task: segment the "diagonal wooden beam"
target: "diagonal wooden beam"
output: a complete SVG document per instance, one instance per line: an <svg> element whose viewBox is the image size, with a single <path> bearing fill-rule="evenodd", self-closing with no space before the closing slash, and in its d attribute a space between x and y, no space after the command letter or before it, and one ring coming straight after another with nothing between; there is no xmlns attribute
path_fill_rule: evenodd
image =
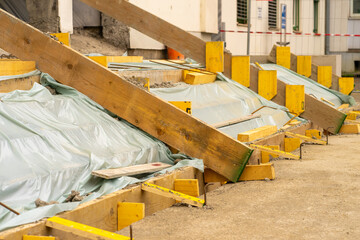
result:
<svg viewBox="0 0 360 240"><path fill-rule="evenodd" d="M15 55L24 60L36 60L37 68L52 75L58 81L76 89L107 109L153 136L173 147L190 156L203 159L205 164L210 168L234 182L238 180L252 152L251 149L234 139L207 125L159 98L141 89L122 79L117 75L104 67L68 47L61 44L50 38L41 32L4 11L0 9L0 48Z"/></svg>

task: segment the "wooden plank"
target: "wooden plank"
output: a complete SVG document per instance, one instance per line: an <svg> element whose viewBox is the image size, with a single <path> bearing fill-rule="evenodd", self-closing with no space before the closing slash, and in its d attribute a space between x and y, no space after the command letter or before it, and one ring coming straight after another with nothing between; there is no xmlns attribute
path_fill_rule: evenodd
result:
<svg viewBox="0 0 360 240"><path fill-rule="evenodd" d="M196 179L176 179L174 183L174 190L193 197L198 197L200 196L199 185L198 180Z"/></svg>
<svg viewBox="0 0 360 240"><path fill-rule="evenodd" d="M205 42L199 38L152 14L144 10L125 0L104 0L100 1L94 0L81 0L81 1L98 10L114 18L148 36L179 52L187 57L191 58L205 65Z"/></svg>
<svg viewBox="0 0 360 240"><path fill-rule="evenodd" d="M216 75L214 74L206 74L194 72L190 72L186 74L186 78L184 80L185 83L193 85L204 84L211 83L215 81L216 79Z"/></svg>
<svg viewBox="0 0 360 240"><path fill-rule="evenodd" d="M273 154L284 157L292 159L300 159L300 156L296 155L286 152L278 150L276 150L263 146L252 144L249 146L252 147L252 148L267 152L271 154Z"/></svg>
<svg viewBox="0 0 360 240"><path fill-rule="evenodd" d="M233 80L241 84L246 87L250 87L250 56L233 56L232 59L232 80Z"/></svg>
<svg viewBox="0 0 360 240"><path fill-rule="evenodd" d="M227 77L231 79L232 79L232 53L226 49L225 48L224 55L224 70L223 74Z"/></svg>
<svg viewBox="0 0 360 240"><path fill-rule="evenodd" d="M203 159L206 165L226 177L235 181L239 178L252 152L249 148L232 138L207 125L181 110L124 80L112 72L86 57L70 48L60 44L29 25L19 20L2 10L0 10L0 48L12 53L24 60L32 59L36 61L39 69L52 75L57 81L72 87L85 94L100 105L153 136L173 147L190 156ZM128 2L122 0L118 5L116 1L111 7L115 9L120 5L129 8ZM151 23L156 27L156 21Z"/></svg>
<svg viewBox="0 0 360 240"><path fill-rule="evenodd" d="M215 128L219 128L235 124L242 122L261 117L261 115L257 114L251 114L251 115L234 119L231 120L218 123L211 125Z"/></svg>
<svg viewBox="0 0 360 240"><path fill-rule="evenodd" d="M172 190L153 184L146 182L142 184L142 190L159 195L160 196L173 199L179 201L183 203L186 203L193 206L201 207L204 205L205 201L202 199L197 198Z"/></svg>
<svg viewBox="0 0 360 240"><path fill-rule="evenodd" d="M346 134L359 134L360 132L360 124L344 124L341 128L339 132L339 133Z"/></svg>
<svg viewBox="0 0 360 240"><path fill-rule="evenodd" d="M120 190L97 199L81 204L74 210L59 214L58 216L70 220L75 221L101 229L113 232L117 231L117 206L118 202L140 202L145 203L146 207L145 212L147 216L151 215L156 212L172 206L175 202L173 199L164 198L154 194L149 194L141 190L141 185L136 185L134 186ZM77 237L70 233L68 233L54 229L50 229L45 226L45 220L42 220L32 223L4 231L0 233L0 239L5 240L22 240L23 235L49 235L57 237L60 239L85 240L85 238ZM192 167L185 167L167 174L150 179L149 182L169 188L174 188L174 180L178 178L184 179L196 177L199 181L201 191L203 188L203 174L198 170Z"/></svg>
<svg viewBox="0 0 360 240"><path fill-rule="evenodd" d="M38 236L28 235L24 235L23 238L23 240L56 240L56 238L55 237L47 236Z"/></svg>
<svg viewBox="0 0 360 240"><path fill-rule="evenodd" d="M299 134L294 133L290 132L285 132L285 135L289 137L298 138L306 142L310 142L319 144L324 145L326 145L326 141L315 139Z"/></svg>
<svg viewBox="0 0 360 240"><path fill-rule="evenodd" d="M219 41L217 42L206 42L206 70L215 73L224 71L224 42Z"/></svg>
<svg viewBox="0 0 360 240"><path fill-rule="evenodd" d="M92 175L106 179L111 179L118 178L124 176L129 176L146 173L156 172L172 166L172 165L159 162L155 162L155 163L142 164L119 168L109 169L107 169L92 171Z"/></svg>
<svg viewBox="0 0 360 240"><path fill-rule="evenodd" d="M318 139L321 139L322 137L322 135L320 131L316 129L310 129L305 131L305 136L312 138L314 137Z"/></svg>
<svg viewBox="0 0 360 240"><path fill-rule="evenodd" d="M266 178L271 180L275 179L275 173L274 164L272 163L264 163L266 164L254 165L247 165L244 171L239 180L240 181L247 181L262 180L266 179Z"/></svg>
<svg viewBox="0 0 360 240"><path fill-rule="evenodd" d="M270 160L270 155L272 158L276 158L280 156L278 155L270 154L267 152L261 151L261 163L268 163ZM274 150L280 150L280 146L278 145L268 145L264 146Z"/></svg>
<svg viewBox="0 0 360 240"><path fill-rule="evenodd" d="M123 202L119 202L117 206L118 208L118 231L124 228L129 226L133 223L138 221L144 218L145 216L145 204L143 203Z"/></svg>
<svg viewBox="0 0 360 240"><path fill-rule="evenodd" d="M288 108L290 112L298 116L299 115L305 110L305 89L304 85L286 85L286 90L285 88L286 93L285 96L286 94L285 106Z"/></svg>
<svg viewBox="0 0 360 240"><path fill-rule="evenodd" d="M277 126L267 125L265 126L260 127L244 132L238 134L237 139L242 142L250 142L255 140L261 138L268 136L277 132Z"/></svg>
<svg viewBox="0 0 360 240"><path fill-rule="evenodd" d="M268 100L270 100L276 96L277 94L277 71L275 70L260 70L258 73L258 94Z"/></svg>
<svg viewBox="0 0 360 240"><path fill-rule="evenodd" d="M11 60L7 61L8 60L2 60L0 63L0 76L4 76L19 75L31 72L32 71L36 70L35 63L34 61L15 61Z"/></svg>
<svg viewBox="0 0 360 240"><path fill-rule="evenodd" d="M299 148L301 143L301 142L300 138L285 138L284 141L285 152L292 152Z"/></svg>
<svg viewBox="0 0 360 240"><path fill-rule="evenodd" d="M77 236L79 236L84 237L88 239L99 240L99 239L104 240L128 240L131 238L114 233L106 231L96 228L82 224L55 216L50 218L46 221L46 226L49 227L57 229L62 231L69 232Z"/></svg>
<svg viewBox="0 0 360 240"><path fill-rule="evenodd" d="M16 90L30 90L33 86L35 82L38 83L40 83L40 75L36 75L34 76L23 78L18 78L0 81L0 93L7 93Z"/></svg>
<svg viewBox="0 0 360 240"><path fill-rule="evenodd" d="M342 77L340 78L339 79L339 91L344 94L346 95L350 95L354 88L354 78L350 77Z"/></svg>

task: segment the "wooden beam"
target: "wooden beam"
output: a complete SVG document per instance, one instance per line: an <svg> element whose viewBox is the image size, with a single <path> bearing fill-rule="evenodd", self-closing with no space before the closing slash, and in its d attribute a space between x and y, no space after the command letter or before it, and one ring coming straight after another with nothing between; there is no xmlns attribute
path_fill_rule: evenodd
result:
<svg viewBox="0 0 360 240"><path fill-rule="evenodd" d="M195 72L191 72L186 74L186 79L185 77L184 82L191 85L195 85L211 83L215 81L216 79L216 75L214 74L205 74L198 72L200 73Z"/></svg>
<svg viewBox="0 0 360 240"><path fill-rule="evenodd" d="M275 179L275 173L274 164L272 163L265 163L267 164L253 165L247 165L244 171L239 180L240 181L247 181L262 180L266 179L266 178L271 180Z"/></svg>
<svg viewBox="0 0 360 240"><path fill-rule="evenodd" d="M268 163L270 160L270 156L273 156L271 157L276 158L280 156L278 155L271 154L267 152L261 151L261 163ZM278 145L268 145L264 146L274 150L280 150L280 146Z"/></svg>
<svg viewBox="0 0 360 240"><path fill-rule="evenodd" d="M206 165L231 180L237 181L241 174L252 152L247 146L194 118L181 110L124 80L114 73L86 57L48 37L36 29L7 13L1 9L0 14L0 48L12 53L24 60L32 59L36 61L39 69L52 75L57 81L72 87L85 94L100 105L160 140L190 156L203 159ZM118 5L123 3L125 8L130 8L127 1L100 1L101 3L114 2L114 6L108 6L117 10ZM156 21L150 24L156 28Z"/></svg>
<svg viewBox="0 0 360 240"><path fill-rule="evenodd" d="M144 218L145 216L145 204L143 203L123 202L119 202L118 205L118 231L126 227L127 227L133 223L138 221Z"/></svg>
<svg viewBox="0 0 360 240"><path fill-rule="evenodd" d="M92 171L92 175L106 179L111 179L118 178L124 176L128 176L146 173L156 172L172 166L172 165L159 162L155 162L155 163L142 164L119 168L109 169L104 169L100 170Z"/></svg>
<svg viewBox="0 0 360 240"><path fill-rule="evenodd" d="M19 75L31 72L35 70L36 70L35 63L34 61L28 61L10 60L0 60L0 76L4 76Z"/></svg>
<svg viewBox="0 0 360 240"><path fill-rule="evenodd" d="M273 154L287 158L296 159L300 159L300 156L296 155L286 152L278 150L276 150L263 146L252 144L251 143L250 147L272 154Z"/></svg>
<svg viewBox="0 0 360 240"><path fill-rule="evenodd" d="M81 1L98 10L114 18L148 36L179 52L187 57L189 57L205 65L205 41L160 18L148 12L125 0L104 0L100 1L94 0L81 0Z"/></svg>
<svg viewBox="0 0 360 240"><path fill-rule="evenodd" d="M360 132L360 124L344 124L341 128L339 132L339 133L346 134L359 134Z"/></svg>
<svg viewBox="0 0 360 240"><path fill-rule="evenodd" d="M23 78L18 78L0 81L0 93L7 93L16 90L30 90L33 86L35 82L38 83L40 83L40 75L36 75L34 76ZM0 64L1 66L1 62Z"/></svg>
<svg viewBox="0 0 360 240"><path fill-rule="evenodd" d="M23 238L23 240L56 240L56 238L55 237L45 236L38 236L28 235L24 235Z"/></svg>
<svg viewBox="0 0 360 240"><path fill-rule="evenodd" d="M285 135L289 137L298 138L306 142L310 142L315 143L322 145L326 145L326 141L321 140L317 139L314 139L303 135L290 132L285 132Z"/></svg>
<svg viewBox="0 0 360 240"><path fill-rule="evenodd" d="M247 131L240 133L239 133L237 137L239 141L244 142L251 142L257 139L259 139L268 136L277 132L277 127L272 125L266 125L261 127L260 127Z"/></svg>
<svg viewBox="0 0 360 240"><path fill-rule="evenodd" d="M46 222L46 226L49 227L57 229L65 232L69 232L77 236L83 237L88 239L97 240L101 239L102 240L128 240L131 238L114 233L89 226L72 221L58 217L54 216L56 217L49 218Z"/></svg>

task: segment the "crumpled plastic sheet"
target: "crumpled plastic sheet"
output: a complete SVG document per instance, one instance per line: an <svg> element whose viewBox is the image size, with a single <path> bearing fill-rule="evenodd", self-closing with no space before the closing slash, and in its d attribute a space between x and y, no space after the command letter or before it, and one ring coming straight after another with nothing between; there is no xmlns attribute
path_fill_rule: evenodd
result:
<svg viewBox="0 0 360 240"><path fill-rule="evenodd" d="M160 88L150 89L150 92L167 101L192 101L192 115L197 118L211 125L247 116L264 105L272 108L265 107L254 114L261 114L261 117L224 127L218 129L236 139L239 133L263 126L268 125L275 125L280 128L291 119L292 115L288 113L286 108L268 100L262 97L251 90L232 80L220 73L217 77L217 81L208 84L194 85L190 85L186 84L170 88ZM307 121L300 118L296 118L301 121Z"/></svg>
<svg viewBox="0 0 360 240"><path fill-rule="evenodd" d="M50 85L63 95L53 95L44 87L35 83L33 88L28 91L17 90L0 96L0 200L22 214L18 216L4 208L0 207L0 231L23 224L33 222L44 217L49 217L66 210L74 209L79 203L63 203L72 190L79 191L81 195L93 192L81 202L88 201L123 188L130 184L144 181L154 175L143 176L123 177L111 180L102 179L91 175L92 170L121 167L160 161L171 165L176 158L190 159L183 155L172 155L170 151L165 144L145 133L123 120L119 120L107 114L101 106L95 103L84 95L69 87L55 82L50 76L45 74L41 79L43 85ZM198 159L180 161L177 165L160 172L170 171L183 166L193 166L203 171L203 161ZM46 202L58 200L59 204L36 208L34 202L38 198Z"/></svg>
<svg viewBox="0 0 360 240"><path fill-rule="evenodd" d="M24 78L33 76L38 75L42 74L41 73L39 70L35 70L33 71L32 71L28 73L18 75L4 76L0 76L0 81L8 80L11 79Z"/></svg>
<svg viewBox="0 0 360 240"><path fill-rule="evenodd" d="M353 97L346 95L334 90L328 88L307 77L297 74L297 73L286 68L275 64L260 64L266 70L277 70L277 75L280 80L288 84L293 85L305 85L305 93L309 94L315 97L320 100L323 98L335 104L336 108L344 104L348 104L353 107L356 103ZM332 105L324 101L323 102L331 106Z"/></svg>

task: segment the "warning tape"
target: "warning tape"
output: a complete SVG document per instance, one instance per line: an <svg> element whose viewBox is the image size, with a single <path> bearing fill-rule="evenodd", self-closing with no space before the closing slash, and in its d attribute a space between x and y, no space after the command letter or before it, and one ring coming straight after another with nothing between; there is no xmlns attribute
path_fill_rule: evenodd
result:
<svg viewBox="0 0 360 240"><path fill-rule="evenodd" d="M290 33L272 32L271 32L253 31L250 31L251 34L265 34L282 35L297 35L314 36L337 36L354 37L360 37L360 34L328 34L310 33ZM220 30L220 32L240 33L247 33L247 31L242 31L224 30Z"/></svg>

